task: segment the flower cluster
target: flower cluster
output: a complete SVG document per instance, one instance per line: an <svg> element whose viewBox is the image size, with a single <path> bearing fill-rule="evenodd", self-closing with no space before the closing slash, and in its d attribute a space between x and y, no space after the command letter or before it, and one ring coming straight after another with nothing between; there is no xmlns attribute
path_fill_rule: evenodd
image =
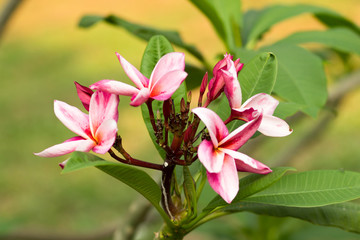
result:
<svg viewBox="0 0 360 240"><path fill-rule="evenodd" d="M136 87L114 80L102 80L86 87L75 82L78 95L89 115L76 108L60 101L55 101L54 106L55 114L65 126L78 135L36 154L43 157L56 157L76 151L88 152L91 150L96 153L104 154L108 152L117 160L129 164L163 170L163 182L170 182L165 173L174 169L174 165L189 165L198 159L206 169L209 185L229 204L235 197L239 189L238 171L266 174L271 172L271 168L244 154L237 151L258 131L265 135L278 137L288 135L292 132L286 122L274 116L273 113L279 102L268 94L262 93L253 96L243 103L240 86L237 76L243 65L239 59L233 61L232 56L228 54L214 66L212 77L209 82L207 72L200 87L200 93L197 107L190 110L191 93L187 100L181 99L180 103L175 103L172 96L186 78L184 53L173 52L165 55L158 61L149 79L145 76L119 54L116 54L126 74L132 81ZM132 97L130 105L134 106L147 105L156 142L166 151L166 157L163 166L134 159L122 148L117 128L119 95ZM223 91L226 95L231 109L231 114L225 122L213 111L207 107L220 96ZM162 113L158 112L156 118L151 105L154 100L163 101ZM247 122L231 132L227 130L226 124L238 120ZM125 159L120 158L113 152L112 147L116 149ZM201 121L205 124L206 129L198 130ZM180 104L179 113L175 109L175 104ZM202 142L198 141L201 136Z"/></svg>

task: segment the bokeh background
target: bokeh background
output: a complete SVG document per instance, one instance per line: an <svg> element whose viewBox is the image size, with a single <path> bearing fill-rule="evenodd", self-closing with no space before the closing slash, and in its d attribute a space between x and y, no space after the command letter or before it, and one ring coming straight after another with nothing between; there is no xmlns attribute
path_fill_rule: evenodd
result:
<svg viewBox="0 0 360 240"><path fill-rule="evenodd" d="M0 41L0 197L0 235L10 233L61 234L82 234L110 228L123 220L121 215L128 211L129 205L139 197L133 190L95 169L89 169L71 174L61 175L58 163L65 160L66 156L50 159L40 158L32 155L74 135L59 122L52 111L54 98L81 108L73 82L77 81L84 85L89 85L101 79L114 79L128 82L114 53L119 52L135 66L139 66L146 43L130 35L123 30L101 23L90 29L81 29L76 26L79 20L84 14L115 14L131 21L164 29L174 29L180 32L186 42L196 45L211 64L215 64L217 54L224 53L224 48L206 18L188 1L148 0L106 0L102 1L70 0L55 1L41 0L27 0L22 3L12 17ZM360 90L355 90L347 96L339 107L337 116L323 135L315 141L288 164L301 170L320 169L333 169L360 170L360 106ZM137 158L160 160L150 141L141 117L140 109L129 106L127 98L121 98L119 128L126 149ZM360 0L330 1L326 0L278 1L261 0L255 1L243 0L243 9L260 8L273 3L309 3L333 9L360 25ZM264 38L263 42L271 42L281 37L300 30L323 29L310 15L302 15L277 25ZM219 220L225 226L218 229L204 226L194 233L189 235L188 239L236 239L237 216ZM356 240L358 236L327 228L305 225L310 234L315 231L344 237ZM345 70L337 66L337 58L324 63L331 82ZM280 139L266 147L275 153L282 144ZM218 231L219 235L200 237L211 231ZM315 123L315 119L308 118L305 127ZM256 217L250 214L245 218L254 223ZM286 142L296 137L296 127ZM360 67L360 60L354 56L354 65ZM281 221L262 217L264 222ZM0 10L7 1L0 0ZM295 221L292 226L299 226L300 221ZM266 159L266 151L259 156ZM193 59L189 58L190 63L198 64ZM247 225L240 221L240 226Z"/></svg>

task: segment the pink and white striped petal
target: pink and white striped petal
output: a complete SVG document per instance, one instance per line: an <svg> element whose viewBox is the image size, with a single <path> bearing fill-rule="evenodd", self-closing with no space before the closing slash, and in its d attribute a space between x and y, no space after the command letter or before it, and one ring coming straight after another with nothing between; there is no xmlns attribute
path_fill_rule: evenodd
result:
<svg viewBox="0 0 360 240"><path fill-rule="evenodd" d="M105 154L111 148L115 141L117 133L117 123L116 121L112 119L108 119L101 124L97 130L96 134L94 136L97 142L97 144L93 149L94 152L101 154Z"/></svg>
<svg viewBox="0 0 360 240"><path fill-rule="evenodd" d="M260 93L253 96L246 101L241 108L242 109L253 108L257 110L262 110L263 114L266 115L273 115L274 112L279 103L280 102L268 94L264 93Z"/></svg>
<svg viewBox="0 0 360 240"><path fill-rule="evenodd" d="M132 96L138 93L139 91L140 90L132 86L118 81L112 80L101 80L91 85L90 88L94 90L98 90L106 92L113 94L125 96Z"/></svg>
<svg viewBox="0 0 360 240"><path fill-rule="evenodd" d="M287 136L292 133L292 129L290 129L289 125L283 120L277 117L269 115L264 115L261 123L259 127L258 131L267 136L274 137L282 137Z"/></svg>
<svg viewBox="0 0 360 240"><path fill-rule="evenodd" d="M163 101L169 99L173 94L179 87L185 79L187 77L187 73L183 71L179 70L175 70L164 74L158 81L154 83L150 90L150 97L157 100Z"/></svg>
<svg viewBox="0 0 360 240"><path fill-rule="evenodd" d="M149 89L147 88L143 88L135 95L131 98L131 100L130 105L135 107L138 106L139 106L144 103L149 99L150 93Z"/></svg>
<svg viewBox="0 0 360 240"><path fill-rule="evenodd" d="M166 74L169 72L176 71L184 71L185 67L185 55L184 53L176 52L171 52L161 57L154 68L154 69L150 77L149 85L151 89L152 89L157 82L158 81Z"/></svg>
<svg viewBox="0 0 360 240"><path fill-rule="evenodd" d="M217 148L220 141L224 138L229 134L227 129L224 123L221 119L216 113L209 109L201 107L199 107L197 108L192 109L192 112L196 114L203 122L207 128L213 144L215 149L216 148Z"/></svg>
<svg viewBox="0 0 360 240"><path fill-rule="evenodd" d="M54 110L55 114L60 121L69 129L73 132L82 137L87 139L91 139L91 134L89 124L89 116L81 111L79 109L64 102L55 100L54 103Z"/></svg>
<svg viewBox="0 0 360 240"><path fill-rule="evenodd" d="M207 172L207 175L210 186L214 189L214 191L218 193L227 203L231 203L237 194L239 189L239 183L238 174L237 174L235 162L233 158L227 155L225 155L223 166L221 172L217 173L211 173Z"/></svg>
<svg viewBox="0 0 360 240"><path fill-rule="evenodd" d="M116 95L101 91L96 91L91 97L89 113L90 128L93 136L95 136L98 128L105 120L111 119L115 121L117 121L118 117L118 109L119 99L117 95Z"/></svg>
<svg viewBox="0 0 360 240"><path fill-rule="evenodd" d="M243 109L239 108L241 109L234 108L236 109L231 109L231 118L236 119L242 120L248 122L254 119L258 116L258 111L252 108Z"/></svg>
<svg viewBox="0 0 360 240"><path fill-rule="evenodd" d="M220 172L223 166L224 154L224 153L216 149L214 149L212 142L207 140L203 140L200 144L198 148L198 157L201 163L203 164L207 171L212 173L216 173Z"/></svg>
<svg viewBox="0 0 360 240"><path fill-rule="evenodd" d="M46 149L39 153L33 153L36 155L42 157L56 157L64 155L75 151L88 152L97 144L92 140L85 139L77 137L76 137L69 139L62 143L53 146Z"/></svg>
<svg viewBox="0 0 360 240"><path fill-rule="evenodd" d="M261 174L266 174L272 172L272 170L268 167L262 163L250 157L245 154L227 149L221 149L223 152L235 159L235 161L236 167L238 171L247 172L249 172Z"/></svg>
<svg viewBox="0 0 360 240"><path fill-rule="evenodd" d="M233 72L232 74L231 74L224 72L224 76L225 86L224 91L229 101L230 107L233 108L239 108L241 107L242 99L242 95L239 80L238 82L236 71L234 76ZM235 72L235 68L234 66L234 70Z"/></svg>
<svg viewBox="0 0 360 240"><path fill-rule="evenodd" d="M149 80L141 73L131 64L126 60L118 53L116 51L116 54L124 70L127 75L134 83L139 89L150 86L149 85Z"/></svg>
<svg viewBox="0 0 360 240"><path fill-rule="evenodd" d="M233 150L237 150L251 138L258 129L261 123L263 116L260 112L257 117L253 120L239 127L219 142L219 147Z"/></svg>

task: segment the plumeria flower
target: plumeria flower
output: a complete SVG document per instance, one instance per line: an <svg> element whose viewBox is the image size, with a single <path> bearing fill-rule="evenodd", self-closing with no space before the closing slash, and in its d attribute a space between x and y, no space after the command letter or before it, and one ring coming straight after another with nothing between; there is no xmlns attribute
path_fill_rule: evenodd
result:
<svg viewBox="0 0 360 240"><path fill-rule="evenodd" d="M149 79L139 72L136 68L123 58L120 54L116 53L117 56L125 72L137 87L135 87L118 81L110 80L102 80L90 86L89 88L108 92L117 95L132 96L130 105L134 106L138 106L146 102L149 98L163 101L169 99L173 93L177 90L188 74L184 71L185 67L185 56L183 53L173 52L165 55L158 61Z"/></svg>
<svg viewBox="0 0 360 240"><path fill-rule="evenodd" d="M200 144L198 148L198 158L207 170L207 175L210 186L227 202L230 203L235 197L239 189L239 181L237 171L249 172L263 174L271 173L271 169L265 165L246 155L237 151L242 145L246 143L257 130L262 120L262 112L255 112L256 115L253 120L241 126L229 134L228 130L224 123L218 115L210 109L200 107L192 110L204 123L208 130L210 136L210 140L205 139Z"/></svg>
<svg viewBox="0 0 360 240"><path fill-rule="evenodd" d="M43 157L55 157L67 154L75 151L88 152L92 149L95 153L104 154L111 148L116 138L117 130L118 108L119 98L115 95L100 91L96 91L91 97L89 104L89 115L84 113L77 108L61 101L54 101L54 112L57 117L65 126L78 135L69 139L62 143L50 147L39 153L34 154Z"/></svg>
<svg viewBox="0 0 360 240"><path fill-rule="evenodd" d="M207 101L204 106L206 107L209 103L219 97L219 95L223 92L225 83L224 78L224 74L228 74L228 71L232 71L235 70L236 76L241 69L242 69L244 63L240 63L240 59L235 60L235 63L232 59L234 57L229 54L225 54L224 58L217 63L214 67L213 70L213 77L210 81L208 87ZM235 66L235 69L232 68Z"/></svg>
<svg viewBox="0 0 360 240"><path fill-rule="evenodd" d="M240 84L237 77L237 71L234 63L229 63L232 65L228 71L224 73L225 86L224 91L229 101L231 109L231 114L230 118L226 122L230 121L233 119L239 119L245 121L250 121L254 119L254 111L261 111L263 114L263 118L259 127L258 131L267 136L277 137L281 137L289 135L292 131L287 123L283 120L277 117L273 116L275 110L279 103L279 101L269 95L264 93L260 93L253 96L246 101L242 105L242 95L241 91Z"/></svg>

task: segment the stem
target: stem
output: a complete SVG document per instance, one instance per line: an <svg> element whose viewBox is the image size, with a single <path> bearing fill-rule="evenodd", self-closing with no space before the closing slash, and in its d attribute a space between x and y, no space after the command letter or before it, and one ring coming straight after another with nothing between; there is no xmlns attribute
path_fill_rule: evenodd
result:
<svg viewBox="0 0 360 240"><path fill-rule="evenodd" d="M230 214L231 212L216 212L208 215L206 215L206 213L201 215L201 214L193 221L188 225L183 226L184 229L186 229L186 233L188 233L192 231L196 228L205 223L213 219Z"/></svg>
<svg viewBox="0 0 360 240"><path fill-rule="evenodd" d="M171 219L175 219L175 216L178 211L172 200L171 195L171 183L173 175L173 171L174 171L176 165L167 161L165 161L164 166L162 170L162 177L161 184L162 196L161 201L163 208L168 215Z"/></svg>
<svg viewBox="0 0 360 240"><path fill-rule="evenodd" d="M157 129L154 116L152 105L152 101L150 98L147 102L146 100L146 104L148 108L150 119L150 121L152 125L154 132L157 132Z"/></svg>
<svg viewBox="0 0 360 240"><path fill-rule="evenodd" d="M130 157L127 159L123 159L118 156L110 149L109 149L108 153L116 160L123 163L131 165L133 165L141 167L148 168L156 170L163 170L163 165L147 162Z"/></svg>

